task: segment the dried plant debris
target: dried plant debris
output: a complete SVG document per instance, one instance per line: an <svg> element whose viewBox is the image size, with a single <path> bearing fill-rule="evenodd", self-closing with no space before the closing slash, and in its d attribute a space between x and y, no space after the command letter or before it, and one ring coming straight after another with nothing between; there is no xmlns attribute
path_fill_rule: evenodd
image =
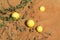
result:
<svg viewBox="0 0 60 40"><path fill-rule="evenodd" d="M28 14L26 10L21 19L25 19Z"/></svg>
<svg viewBox="0 0 60 40"><path fill-rule="evenodd" d="M0 16L0 19L3 20L4 20L4 17L2 16Z"/></svg>
<svg viewBox="0 0 60 40"><path fill-rule="evenodd" d="M22 27L22 25L19 29L21 33L22 32L26 31L26 27Z"/></svg>
<svg viewBox="0 0 60 40"><path fill-rule="evenodd" d="M29 38L25 39L28 40L32 40Z"/></svg>
<svg viewBox="0 0 60 40"><path fill-rule="evenodd" d="M7 1L7 2L10 7L8 10L11 11L15 11L15 7L14 7L10 4L8 0Z"/></svg>
<svg viewBox="0 0 60 40"><path fill-rule="evenodd" d="M0 3L0 4L2 8L0 11L0 13L5 14L7 13L8 9L4 8L2 5L2 3Z"/></svg>
<svg viewBox="0 0 60 40"><path fill-rule="evenodd" d="M11 17L10 16L9 21L13 21L15 20Z"/></svg>
<svg viewBox="0 0 60 40"><path fill-rule="evenodd" d="M18 31L23 32L27 30L28 29L24 26L20 26L17 22L15 22L16 30L20 30Z"/></svg>
<svg viewBox="0 0 60 40"><path fill-rule="evenodd" d="M39 40L47 40L49 38L45 36L46 37L43 37Z"/></svg>
<svg viewBox="0 0 60 40"><path fill-rule="evenodd" d="M23 32L24 31L22 27L16 27L16 30L20 30L18 31Z"/></svg>
<svg viewBox="0 0 60 40"><path fill-rule="evenodd" d="M46 40L50 37L48 36L51 36L51 33L46 33L46 32L42 34L43 38L42 36L41 40Z"/></svg>
<svg viewBox="0 0 60 40"><path fill-rule="evenodd" d="M6 28L4 28L0 34L3 35L3 34L6 30Z"/></svg>
<svg viewBox="0 0 60 40"><path fill-rule="evenodd" d="M33 40L37 40L37 38L35 36Z"/></svg>
<svg viewBox="0 0 60 40"><path fill-rule="evenodd" d="M8 10L11 12L13 11L17 11L14 9L16 8L11 6Z"/></svg>
<svg viewBox="0 0 60 40"><path fill-rule="evenodd" d="M27 0L23 0L20 2L21 3L16 6L17 9L21 8L25 8L23 7L26 6L28 2Z"/></svg>
<svg viewBox="0 0 60 40"><path fill-rule="evenodd" d="M4 25L0 23L0 28L4 27L2 26Z"/></svg>
<svg viewBox="0 0 60 40"><path fill-rule="evenodd" d="M7 9L2 6L2 3L0 3L0 4L2 8L2 10L0 10L0 13L5 14L9 11L12 12L12 11L16 11L16 9L18 9L22 8L27 5L28 2L32 2L32 0L23 0L19 3L21 4L16 5L16 7L13 7L9 2L9 0L7 0L7 2L10 7L10 8Z"/></svg>
<svg viewBox="0 0 60 40"><path fill-rule="evenodd" d="M15 20L11 17L8 17L0 16L0 19L4 21L13 21Z"/></svg>
<svg viewBox="0 0 60 40"><path fill-rule="evenodd" d="M3 8L1 12L3 15L6 14L8 9Z"/></svg>
<svg viewBox="0 0 60 40"><path fill-rule="evenodd" d="M29 33L26 39L27 40L31 40Z"/></svg>
<svg viewBox="0 0 60 40"><path fill-rule="evenodd" d="M28 32L34 32L34 28L32 28L28 30L30 31Z"/></svg>
<svg viewBox="0 0 60 40"><path fill-rule="evenodd" d="M28 0L30 1L31 4L32 2L32 0Z"/></svg>
<svg viewBox="0 0 60 40"><path fill-rule="evenodd" d="M5 25L4 24L2 21L0 24L0 28L1 28Z"/></svg>
<svg viewBox="0 0 60 40"><path fill-rule="evenodd" d="M2 38L0 34L0 40Z"/></svg>
<svg viewBox="0 0 60 40"><path fill-rule="evenodd" d="M22 0L20 4L20 6L24 7L27 3L29 1L25 0Z"/></svg>
<svg viewBox="0 0 60 40"><path fill-rule="evenodd" d="M44 35L48 36L52 36L50 32L44 32Z"/></svg>
<svg viewBox="0 0 60 40"><path fill-rule="evenodd" d="M41 40L37 38L39 37L34 37L33 40Z"/></svg>
<svg viewBox="0 0 60 40"><path fill-rule="evenodd" d="M8 36L7 40L12 40L12 37Z"/></svg>
<svg viewBox="0 0 60 40"><path fill-rule="evenodd" d="M27 29L24 25L23 30L26 31L27 31Z"/></svg>

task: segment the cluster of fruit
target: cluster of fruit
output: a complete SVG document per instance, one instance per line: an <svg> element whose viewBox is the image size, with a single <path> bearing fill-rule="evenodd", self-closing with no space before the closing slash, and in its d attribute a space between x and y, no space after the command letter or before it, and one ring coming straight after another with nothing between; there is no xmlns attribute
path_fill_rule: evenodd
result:
<svg viewBox="0 0 60 40"><path fill-rule="evenodd" d="M26 23L29 28L33 28L35 24L34 20L31 20L31 19L26 22L28 23ZM11 15L14 20L18 20L21 16L20 17L19 13L15 12L13 13L11 14L13 15ZM21 3L22 4L17 5L16 8L20 8L26 5L27 1L28 2L28 0L23 0ZM42 32L43 31L43 27L41 26L37 26L37 30L38 32ZM11 11L15 11L15 7L13 7L10 5L8 0L7 1L10 7L9 10ZM45 11L45 7L43 6L42 6L39 8L41 12L44 12ZM3 8L3 11L0 10L0 12L6 13L6 10L8 10ZM31 3L31 0L29 0L30 1Z"/></svg>
<svg viewBox="0 0 60 40"><path fill-rule="evenodd" d="M30 19L31 20L27 20L26 24L29 28L33 28L35 24L34 20ZM12 18L15 18L13 19L18 20L20 17L19 13L15 12L13 13L12 14ZM41 26L37 26L37 32L42 32L43 31L43 27Z"/></svg>
<svg viewBox="0 0 60 40"><path fill-rule="evenodd" d="M31 19L26 22L28 23L26 23L29 28L33 28L35 24L34 20L31 20ZM20 17L19 13L15 12L14 13L13 12L11 16L14 20L18 20L21 16ZM43 31L43 27L41 26L37 26L36 30L38 31L36 32L42 32ZM45 7L43 6L42 6L39 8L41 12L44 12L45 11ZM23 2L25 5L25 1L27 4L27 0L26 0ZM21 5L15 7L20 8ZM4 13L6 11L5 9ZM11 8L10 9L13 11ZM11 7L12 7L12 6L11 5ZM0 12L1 12L1 11L0 10Z"/></svg>
<svg viewBox="0 0 60 40"><path fill-rule="evenodd" d="M34 20L31 19L26 22L26 23L29 28L33 28L35 24ZM15 18L13 19L18 20L20 17L19 13L15 12L13 13L12 14L12 18ZM39 32L42 32L43 31L43 27L41 26L37 26L36 30ZM41 6L40 9L41 12L44 12L45 11L45 7L43 6Z"/></svg>
<svg viewBox="0 0 60 40"><path fill-rule="evenodd" d="M11 16L14 20L17 20L22 17L21 16L18 12L16 12L14 7L10 6L9 10L12 11L14 11ZM35 21L31 19L30 19L28 20L27 20L26 24L28 27L29 28L33 28L35 25ZM43 27L40 25L39 24L36 28L36 30L38 33L42 33L43 31ZM45 10L45 7L44 6L40 6L39 10L42 12L46 11ZM20 5L20 4L15 7L17 8L21 8L22 6L22 4L26 5L24 4L28 1L26 0L25 1L25 2ZM5 13L6 12L5 8L3 11L0 11L1 12ZM35 40L35 38L33 39ZM1 24L1 26L2 26L2 25Z"/></svg>

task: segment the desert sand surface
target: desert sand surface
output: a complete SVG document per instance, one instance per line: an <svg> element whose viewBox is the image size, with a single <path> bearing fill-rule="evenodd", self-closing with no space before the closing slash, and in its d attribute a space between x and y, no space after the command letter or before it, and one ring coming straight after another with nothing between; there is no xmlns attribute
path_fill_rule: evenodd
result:
<svg viewBox="0 0 60 40"><path fill-rule="evenodd" d="M60 40L60 0L32 0L31 4L29 1L26 5L26 6L20 9L16 9L16 13L17 11L22 17L24 14L24 18L20 20L20 19L17 21L4 21L5 22L4 26L0 28L0 40ZM25 21L29 19L33 19L35 21L35 25L33 29L34 30L31 30L26 26ZM0 0L0 3L2 3L2 5L0 5L0 11L2 8L2 6L7 9L10 7L7 2L7 0ZM14 7L22 1L23 0L9 0L9 3ZM41 25L44 29L42 33L38 33L35 29L38 25ZM9 17L9 15L13 13L14 11L10 12L7 12L7 13L3 15L4 14L0 13L0 16ZM41 5L46 7L44 8L46 9L45 12L41 12L39 9L39 8ZM0 19L0 23L3 22L3 20ZM26 15L25 16L25 14L26 14ZM5 19L5 18L4 17L4 19ZM30 30L30 31L29 32L29 30Z"/></svg>

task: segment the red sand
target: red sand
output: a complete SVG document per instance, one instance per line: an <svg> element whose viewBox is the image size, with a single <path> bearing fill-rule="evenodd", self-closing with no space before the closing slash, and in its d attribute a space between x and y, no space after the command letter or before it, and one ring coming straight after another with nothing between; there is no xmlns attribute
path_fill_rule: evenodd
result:
<svg viewBox="0 0 60 40"><path fill-rule="evenodd" d="M31 18L34 20L35 20L36 23L34 28L39 25L42 25L44 27L44 31L42 32L47 32L47 33L51 32L51 36L49 36L47 40L60 40L60 0L33 0L32 4L28 3L28 5L21 9L17 9L17 12L19 12L21 16L23 15L26 10L27 12L26 20L27 18L27 20ZM5 26L2 28L0 28L0 40L10 40L10 38L13 40L30 40L28 39L29 37L30 39L31 40L33 40L33 38L39 36L38 39L39 37L39 40L40 40L41 36L42 38L42 34L36 32L36 30L33 31L35 32L29 32L29 28L24 24L25 22L25 20L23 20L19 21L21 20L17 21L19 23L16 23L22 27L28 28L26 29L28 30L21 32L20 32L18 28L16 31L16 27L14 22L8 22L10 21L6 22L6 26ZM9 0L10 4L14 6L17 6L15 5L19 4L19 0ZM9 5L8 5L6 0L0 0L0 2L2 2L4 7L7 8L9 8ZM39 7L42 5L46 7L46 11L44 12L40 12L39 9ZM12 12L7 12L9 13L4 16L9 16L11 13ZM28 6L32 6L31 7L29 10ZM0 8L1 10L1 5ZM13 26L13 24L14 24L14 25ZM20 28L20 27L19 26L19 28ZM44 38L44 40L45 40L45 39Z"/></svg>

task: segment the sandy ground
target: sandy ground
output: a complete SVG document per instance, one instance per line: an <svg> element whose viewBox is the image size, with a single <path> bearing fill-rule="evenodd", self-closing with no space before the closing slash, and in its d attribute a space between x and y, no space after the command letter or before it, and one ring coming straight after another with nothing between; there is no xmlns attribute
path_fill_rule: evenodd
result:
<svg viewBox="0 0 60 40"><path fill-rule="evenodd" d="M25 8L15 10L21 14L19 15L23 15L26 11L27 13L26 18L23 20L20 21L19 19L17 22L9 22L11 21L6 22L6 26L5 26L2 28L0 28L0 40L35 40L33 38L38 36L39 40L41 39L40 38L43 37L43 35L39 33L38 33L34 30L33 32L29 32L29 28L25 26L27 25L24 24L26 20L25 19L29 20L27 19L31 19L35 20L36 23L34 28L39 25L43 26L44 28L43 34L44 32L49 33L50 31L51 35L51 36L48 37L48 39L45 39L47 40L60 40L60 0L31 0L33 1L32 4L28 3L29 4L24 7ZM19 4L19 0L9 0L9 1L12 6L17 6L15 5ZM2 1L2 3L5 8L9 8L9 5L8 5L6 0L0 0L1 3ZM46 7L46 11L44 12L40 12L39 9L39 7L42 5ZM21 30L20 32L20 30L16 28L16 25L20 28L22 28L22 32ZM13 13L11 12L7 12L9 13L5 15L8 16L9 16L9 14ZM25 27L26 29L26 31L23 30ZM30 8L27 7L30 6ZM40 40L46 40L42 39ZM1 5L0 8L1 10ZM46 35L48 35L47 33ZM38 40L37 38L36 40ZM16 23L17 23L18 24L16 24ZM40 36L41 36L41 37L40 37Z"/></svg>

